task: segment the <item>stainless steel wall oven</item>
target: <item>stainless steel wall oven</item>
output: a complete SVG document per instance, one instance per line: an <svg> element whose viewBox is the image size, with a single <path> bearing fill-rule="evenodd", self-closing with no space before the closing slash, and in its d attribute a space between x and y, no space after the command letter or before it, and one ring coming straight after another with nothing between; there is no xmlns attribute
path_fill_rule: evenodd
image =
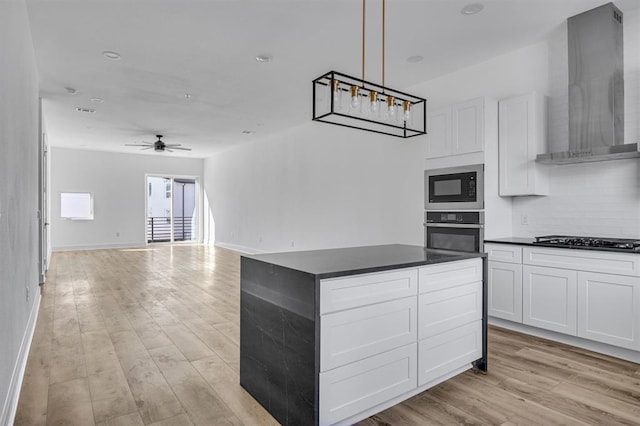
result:
<svg viewBox="0 0 640 426"><path fill-rule="evenodd" d="M484 239L484 212L480 211L427 211L425 214L425 247L429 248L473 252L482 252Z"/></svg>

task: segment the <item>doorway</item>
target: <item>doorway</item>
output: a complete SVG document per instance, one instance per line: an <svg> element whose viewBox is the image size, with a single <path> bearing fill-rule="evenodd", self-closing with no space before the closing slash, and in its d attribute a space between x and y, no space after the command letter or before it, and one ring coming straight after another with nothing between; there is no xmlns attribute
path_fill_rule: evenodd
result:
<svg viewBox="0 0 640 426"><path fill-rule="evenodd" d="M197 241L197 201L196 179L160 176L147 176L147 243L165 243Z"/></svg>

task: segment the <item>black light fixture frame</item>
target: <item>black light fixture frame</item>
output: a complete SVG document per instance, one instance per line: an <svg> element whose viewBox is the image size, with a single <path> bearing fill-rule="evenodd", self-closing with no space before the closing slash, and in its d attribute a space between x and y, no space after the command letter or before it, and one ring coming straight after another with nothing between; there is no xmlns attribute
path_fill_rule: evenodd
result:
<svg viewBox="0 0 640 426"><path fill-rule="evenodd" d="M404 138L408 138L426 134L426 99L414 96L407 93L392 89L335 71L329 72L313 80L313 115L312 120L361 130ZM350 96L349 87L358 86L362 102L368 102L370 92L376 92L383 103L389 96L393 96L400 107L398 114L403 114L402 105L405 101L410 102L414 121L422 121L416 126L409 126L403 119L402 124L373 119L371 117L359 116L338 111L335 104L332 89L337 80L339 84L339 90L343 90L343 96ZM320 108L318 102L321 97L318 92L321 90L325 91L325 96L329 96L328 108Z"/></svg>

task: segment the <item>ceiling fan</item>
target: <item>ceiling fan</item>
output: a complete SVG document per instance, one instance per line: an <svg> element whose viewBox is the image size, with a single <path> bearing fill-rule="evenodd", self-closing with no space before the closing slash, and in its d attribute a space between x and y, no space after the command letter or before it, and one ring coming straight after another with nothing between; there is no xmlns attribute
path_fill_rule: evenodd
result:
<svg viewBox="0 0 640 426"><path fill-rule="evenodd" d="M164 136L162 135L155 135L159 139L154 142L144 142L133 144L125 144L125 146L133 146L142 147L141 150L145 150L152 149L156 152L165 152L163 151L173 152L173 150L178 150L191 151L191 149L189 148L182 147L181 144L167 144L160 139Z"/></svg>

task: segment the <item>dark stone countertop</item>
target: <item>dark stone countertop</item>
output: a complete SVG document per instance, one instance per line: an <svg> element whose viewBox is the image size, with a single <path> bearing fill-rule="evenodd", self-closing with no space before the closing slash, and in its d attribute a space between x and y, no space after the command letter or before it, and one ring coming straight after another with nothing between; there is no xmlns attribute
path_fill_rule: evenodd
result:
<svg viewBox="0 0 640 426"><path fill-rule="evenodd" d="M534 245L535 238L515 237L505 237L503 238L485 239L484 242L487 243L515 244L516 245Z"/></svg>
<svg viewBox="0 0 640 426"><path fill-rule="evenodd" d="M270 253L242 256L249 258L308 273L314 275L319 279L367 273L396 269L414 267L460 260L485 257L486 253L476 253L429 249L419 246L394 244L386 245L354 247L305 251Z"/></svg>

